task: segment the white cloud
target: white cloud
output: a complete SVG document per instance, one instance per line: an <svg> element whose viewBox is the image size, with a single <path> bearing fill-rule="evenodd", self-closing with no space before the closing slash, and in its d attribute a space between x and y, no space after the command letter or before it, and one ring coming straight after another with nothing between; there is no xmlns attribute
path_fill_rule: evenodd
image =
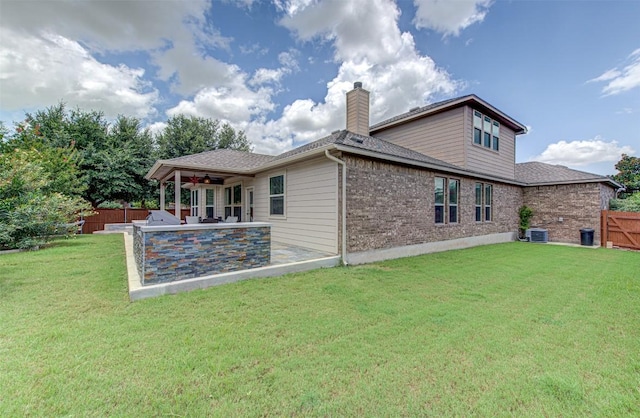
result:
<svg viewBox="0 0 640 418"><path fill-rule="evenodd" d="M282 0L274 1L284 16L280 23L291 31L299 42L325 42L334 48L334 61L340 63L338 73L326 83L327 92L323 100L300 99L284 107L281 117L268 119L276 107L272 98L284 84L284 78L300 70L298 60L313 62L313 57L302 57L294 48L280 53L277 68L259 68L250 72L210 55L213 49L228 49L233 41L210 26L204 15L215 12L208 0L197 1L127 2L100 1L9 2L2 7L3 42L0 46L0 75L3 86L0 96L3 104L12 103L14 107L51 105L64 98L71 105L144 117L153 115L159 100L158 93L149 83L156 78L168 83L173 91L184 99L167 111L168 116L180 113L220 119L246 131L257 152L278 153L297 145L317 139L335 129L345 128L345 93L352 88L354 81L362 81L371 94L372 123L455 92L460 86L446 71L438 67L431 58L417 51L412 35L398 28L400 10L392 0L352 0L348 1ZM143 65L154 64L153 75L140 68L107 64L107 57L113 58L114 53L134 53ZM263 54L266 49L255 44L240 50L244 53ZM252 0L238 0L235 4L252 9ZM37 24L25 25L33 16L38 16ZM150 129L161 129L162 124L151 124Z"/></svg>
<svg viewBox="0 0 640 418"><path fill-rule="evenodd" d="M445 70L438 68L432 59L417 52L412 34L400 32L397 21L400 13L395 3L387 0L354 0L349 2L323 1L318 2L302 1L279 2L279 7L288 12L280 23L292 31L300 41L309 42L316 40L333 43L334 49L334 59L341 63L337 75L327 83L327 93L321 102L305 99L296 100L284 108L281 118L276 120L252 122L246 126L247 135L256 145L256 151L273 153L285 146L292 146L318 139L336 129L345 128L345 93L352 89L355 81L363 81L363 87L371 92L371 122L373 123L433 100L436 95L451 95L461 86ZM277 143L273 138L281 138L282 143ZM271 148L263 150L263 143Z"/></svg>
<svg viewBox="0 0 640 418"><path fill-rule="evenodd" d="M153 115L155 111L153 107L158 99L158 92L143 79L145 70L138 68L130 68L124 65L113 66L101 63L93 57L78 43L59 35L45 34L41 37L35 36L18 37L8 29L2 28L0 32L3 41L0 45L0 79L2 86L0 96L4 110L31 109L54 104L61 100L65 101L68 105L101 110L109 117L125 114L143 118Z"/></svg>
<svg viewBox="0 0 640 418"><path fill-rule="evenodd" d="M229 40L205 25L205 13L211 5L207 0L150 2L140 1L11 1L3 3L1 18L2 27L1 62L3 87L0 92L0 98L4 107L12 109L19 107L30 109L53 104L62 99L70 104L104 111L109 115L124 113L145 117L154 115L158 92L150 87L150 75L141 69L104 63L107 52L138 52L144 60L144 53L154 52L170 56L157 61L161 72L176 75L175 82L191 81L192 61L186 60L183 66L172 66L171 57L180 60L183 56L174 52L176 48L198 54L198 46L228 47ZM206 62L204 68L223 79L235 70L225 65ZM200 87L199 78L192 80L196 87L188 83L184 89Z"/></svg>
<svg viewBox="0 0 640 418"><path fill-rule="evenodd" d="M451 95L460 85L447 72L437 67L432 59L418 53L411 33L401 33L398 27L399 11L395 3L387 0L317 1L280 1L275 4L287 14L279 22L291 31L301 42L331 42L334 48L334 59L341 63L337 75L326 84L328 92L320 103L310 99L299 99L284 107L280 118L268 120L266 115L275 108L270 98L283 76L298 69L298 51L292 50L281 53L279 59L282 67L275 69L259 68L246 82L237 82L231 89L206 88L197 93L193 100L186 100L170 110L169 114L183 113L222 119L231 123L234 128L244 130L249 140L253 142L255 152L273 154L281 153L295 146L321 138L334 130L345 128L345 93L353 88L353 82L362 81L365 88L371 91L371 123L376 122L407 110L411 107L431 101L438 95Z"/></svg>
<svg viewBox="0 0 640 418"><path fill-rule="evenodd" d="M85 59L98 64L105 53L117 52L137 52L144 61L150 57L157 68L159 78L170 83L173 91L183 95L193 94L206 87L214 85L224 88L231 88L244 80L245 76L238 67L218 60L206 54L205 49L229 49L232 39L221 35L218 30L207 24L205 14L212 5L206 0L180 1L13 1L3 4L2 10L3 44L4 57L18 56L27 63L43 63L41 39L51 37L43 34L53 34L61 38L75 40L84 50ZM36 68L29 67L32 71L23 73L24 65L10 59L3 67L3 74L21 78L19 84L47 85L48 98L55 97L54 102L69 95L69 84L52 82L47 78L34 77ZM80 70L86 66L74 65L60 48L50 48L43 51L52 63L67 66L65 78L76 79L79 86L94 91L93 76ZM136 115L154 113L154 109L150 108L145 111L137 110ZM135 95L129 94L125 101L139 100ZM154 74L136 74L140 80ZM37 24L23 24L33 20L33 16L37 16ZM131 92L119 90L121 95L126 96ZM124 66L110 66L125 71ZM9 83L14 83L6 75L4 79ZM42 105L43 101L35 101L33 105ZM40 46L26 48L24 44ZM93 104L102 109L99 101ZM2 99L5 103L5 94L3 90Z"/></svg>
<svg viewBox="0 0 640 418"><path fill-rule="evenodd" d="M276 69L261 68L257 69L249 82L250 86L256 86L268 84L275 85L279 85L282 78L287 75L299 70L299 66L296 57L299 53L298 51L293 49L287 52L283 52L278 55L278 60L282 66Z"/></svg>
<svg viewBox="0 0 640 418"><path fill-rule="evenodd" d="M304 9L313 4L315 0L273 0L273 1L277 8L285 12L289 15L293 15L297 14L300 10Z"/></svg>
<svg viewBox="0 0 640 418"><path fill-rule="evenodd" d="M618 94L635 88L640 87L640 48L632 52L627 58L625 63L618 67L606 71L600 76L587 81L589 82L609 82L603 87L602 92L605 96Z"/></svg>
<svg viewBox="0 0 640 418"><path fill-rule="evenodd" d="M193 43L182 43L168 51L157 51L152 54L154 62L159 66L158 77L165 81L173 81L172 86L173 91L183 95L191 95L206 87L213 85L228 88L242 82L245 75L238 66L228 64L211 57L200 54Z"/></svg>
<svg viewBox="0 0 640 418"><path fill-rule="evenodd" d="M459 0L455 1L445 0L413 0L416 7L416 13L413 22L417 29L423 28L432 29L443 34L445 36L451 35L458 36L461 31L475 23L478 23L483 21L492 3L492 0Z"/></svg>
<svg viewBox="0 0 640 418"><path fill-rule="evenodd" d="M274 105L271 100L271 90L262 88L254 91L246 87L243 82L230 88L224 87L208 87L199 91L192 100L183 100L177 105L166 112L170 117L179 114L191 115L208 118L223 120L235 126L239 126L273 109Z"/></svg>
<svg viewBox="0 0 640 418"><path fill-rule="evenodd" d="M583 166L597 163L618 161L623 153L630 154L634 154L635 150L630 146L626 145L622 146L618 145L617 141L606 142L599 135L590 140L562 141L548 145L546 149L539 155L531 159L534 161L571 166Z"/></svg>
<svg viewBox="0 0 640 418"><path fill-rule="evenodd" d="M247 55L261 56L266 55L269 51L269 49L267 48L262 47L259 43L254 43L250 45L241 45L239 46L239 50L242 54Z"/></svg>
<svg viewBox="0 0 640 418"><path fill-rule="evenodd" d="M44 32L55 33L66 38L80 40L92 50L128 51L154 49L166 46L168 41L179 39L189 39L194 29L204 24L204 12L210 7L207 0L191 0L189 1L11 1L2 3L2 26L22 35L32 36ZM215 42L217 37L213 36L211 42Z"/></svg>
<svg viewBox="0 0 640 418"><path fill-rule="evenodd" d="M146 128L149 129L150 133L154 136L162 132L169 125L165 122L156 122L147 126Z"/></svg>

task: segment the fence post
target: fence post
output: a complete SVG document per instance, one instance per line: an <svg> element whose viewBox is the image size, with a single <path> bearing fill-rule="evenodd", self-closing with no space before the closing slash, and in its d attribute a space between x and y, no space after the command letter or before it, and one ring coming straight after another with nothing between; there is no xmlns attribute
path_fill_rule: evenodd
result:
<svg viewBox="0 0 640 418"><path fill-rule="evenodd" d="M606 248L607 243L608 239L608 210L602 210L601 213L601 246Z"/></svg>

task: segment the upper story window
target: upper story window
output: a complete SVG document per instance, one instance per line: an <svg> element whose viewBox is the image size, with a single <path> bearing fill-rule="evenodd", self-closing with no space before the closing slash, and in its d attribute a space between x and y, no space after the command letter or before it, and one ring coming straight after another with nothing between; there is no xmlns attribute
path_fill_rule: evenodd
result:
<svg viewBox="0 0 640 418"><path fill-rule="evenodd" d="M435 213L435 224L453 223L457 223L459 219L458 203L459 201L459 180L439 177L435 177L435 193L434 197Z"/></svg>
<svg viewBox="0 0 640 418"><path fill-rule="evenodd" d="M480 145L492 150L499 151L500 124L496 121L474 109L473 122L473 144Z"/></svg>

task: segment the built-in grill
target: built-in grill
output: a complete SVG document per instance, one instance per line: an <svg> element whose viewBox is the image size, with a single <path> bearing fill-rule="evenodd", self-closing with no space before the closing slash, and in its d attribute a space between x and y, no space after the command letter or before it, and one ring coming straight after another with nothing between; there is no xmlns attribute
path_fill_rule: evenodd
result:
<svg viewBox="0 0 640 418"><path fill-rule="evenodd" d="M180 219L168 212L163 210L151 210L148 215L146 219L147 225L151 226L166 225L180 225L181 223Z"/></svg>

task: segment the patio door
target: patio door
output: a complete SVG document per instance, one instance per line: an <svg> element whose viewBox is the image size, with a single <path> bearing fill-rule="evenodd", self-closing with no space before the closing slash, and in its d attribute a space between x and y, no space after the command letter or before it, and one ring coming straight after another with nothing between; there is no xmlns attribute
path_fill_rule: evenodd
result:
<svg viewBox="0 0 640 418"><path fill-rule="evenodd" d="M238 222L242 222L242 188L241 184L237 184L232 186L226 187L224 189L224 198L225 208L224 206L225 219L230 216L236 217Z"/></svg>
<svg viewBox="0 0 640 418"><path fill-rule="evenodd" d="M247 187L246 190L246 220L249 222L253 222L254 218L254 188L252 187Z"/></svg>

